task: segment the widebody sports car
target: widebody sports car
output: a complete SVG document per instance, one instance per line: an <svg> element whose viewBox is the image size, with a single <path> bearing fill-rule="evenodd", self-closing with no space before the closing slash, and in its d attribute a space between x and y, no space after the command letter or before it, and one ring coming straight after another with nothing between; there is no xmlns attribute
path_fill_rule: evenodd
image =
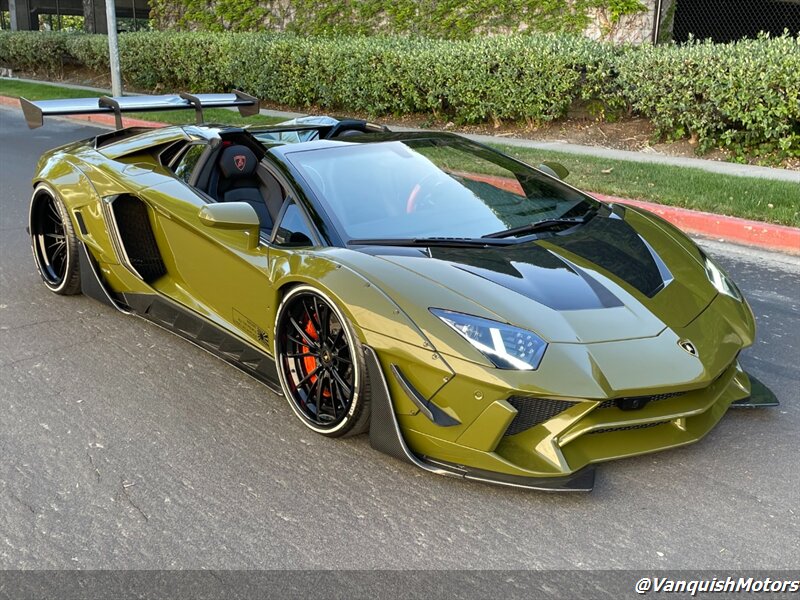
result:
<svg viewBox="0 0 800 600"><path fill-rule="evenodd" d="M313 118L267 127L196 125L121 129L52 150L42 157L34 175L29 227L34 259L46 287L61 295L83 293L173 331L235 365L284 396L300 422L318 434L335 437L368 432L373 447L435 473L536 489L572 491L592 489L595 463L684 445L701 439L731 407L775 404L774 399L751 398L751 383L736 358L755 338L754 315L733 281L676 227L645 211L599 201L562 182L564 167L550 163L534 168L483 145L446 133L396 133L364 121ZM135 110L195 108L200 123L204 106L232 106L249 113L258 108L254 99L238 93L21 102L30 126L39 126L47 115L100 112Z"/></svg>

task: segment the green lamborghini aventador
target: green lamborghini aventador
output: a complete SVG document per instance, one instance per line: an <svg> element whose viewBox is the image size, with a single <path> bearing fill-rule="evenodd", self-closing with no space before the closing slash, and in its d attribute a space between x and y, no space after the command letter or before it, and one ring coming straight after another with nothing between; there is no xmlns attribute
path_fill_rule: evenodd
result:
<svg viewBox="0 0 800 600"><path fill-rule="evenodd" d="M173 331L247 372L284 396L301 424L329 438L368 432L374 447L433 473L535 489L574 491L592 489L595 463L685 445L702 438L732 406L772 405L774 401L751 398L751 383L736 358L755 338L754 314L733 281L687 237L665 221L645 211L599 201L562 182L566 170L556 164L529 166L493 149L446 133L396 133L361 120L314 117L256 129L202 124L202 109L209 106L237 107L245 114L258 110L256 99L239 93L21 102L30 126L40 126L45 116L97 112L115 113L120 128L122 112L190 107L197 112L198 125L120 129L49 151L41 159L34 175L29 227L34 259L45 285L56 294L84 294Z"/></svg>

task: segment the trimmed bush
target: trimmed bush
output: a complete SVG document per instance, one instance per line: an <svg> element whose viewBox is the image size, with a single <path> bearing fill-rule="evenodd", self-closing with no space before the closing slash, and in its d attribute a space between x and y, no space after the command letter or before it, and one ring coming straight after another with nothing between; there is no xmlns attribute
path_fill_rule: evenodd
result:
<svg viewBox="0 0 800 600"><path fill-rule="evenodd" d="M89 35L80 34L76 35L64 35L64 44L67 54L78 63L93 71L107 71L109 67L108 38L103 35Z"/></svg>
<svg viewBox="0 0 800 600"><path fill-rule="evenodd" d="M425 113L463 123L506 120L539 123L562 118L576 101L584 101L600 119L624 111L650 118L661 135L671 138L694 137L701 152L717 145L736 151L783 157L800 155L800 37L763 38L724 45L698 43L681 46L616 46L575 36L549 34L487 37L456 41L403 37L300 37L287 34L138 32L120 35L122 71L130 87L152 91L220 91L238 88L278 104L375 115ZM15 68L57 75L65 61L74 61L100 72L108 70L106 37L80 34L2 32L0 36L0 62Z"/></svg>
<svg viewBox="0 0 800 600"><path fill-rule="evenodd" d="M63 66L63 60L68 54L65 43L68 34L47 34L42 36L40 32L28 31L14 32L0 31L0 63L17 69L39 72L51 75L59 74Z"/></svg>
<svg viewBox="0 0 800 600"><path fill-rule="evenodd" d="M764 154L774 153L800 155L800 38L785 36L774 39L743 40L733 44L695 43L682 46L642 46L626 52L617 62L618 72L617 81L633 111L650 119L662 135L674 139L692 136L698 141L700 152L719 145L738 152L749 150Z"/></svg>

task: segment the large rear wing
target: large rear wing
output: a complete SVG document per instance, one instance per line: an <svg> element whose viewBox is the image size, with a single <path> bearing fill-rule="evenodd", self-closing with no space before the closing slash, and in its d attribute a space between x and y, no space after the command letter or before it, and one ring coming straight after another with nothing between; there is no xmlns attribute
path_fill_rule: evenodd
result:
<svg viewBox="0 0 800 600"><path fill-rule="evenodd" d="M29 128L34 129L42 126L45 116L76 115L114 113L117 130L122 128L122 112L142 112L187 109L194 109L197 123L203 123L203 108L237 107L241 116L250 116L258 113L260 108L258 99L235 89L232 93L202 94L194 95L183 93L176 95L103 97L97 98L84 98L32 101L20 97L20 103Z"/></svg>

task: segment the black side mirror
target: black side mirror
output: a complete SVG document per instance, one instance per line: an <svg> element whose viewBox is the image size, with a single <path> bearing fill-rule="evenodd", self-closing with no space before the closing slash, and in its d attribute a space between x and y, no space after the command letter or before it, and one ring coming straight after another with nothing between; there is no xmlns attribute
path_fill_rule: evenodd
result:
<svg viewBox="0 0 800 600"><path fill-rule="evenodd" d="M302 247L303 246L312 246L313 244L312 240L305 234L301 232L292 232L289 237L288 242L289 245Z"/></svg>
<svg viewBox="0 0 800 600"><path fill-rule="evenodd" d="M296 247L306 247L313 246L312 240L304 233L297 231L289 231L285 229L279 228L274 241L281 246Z"/></svg>

